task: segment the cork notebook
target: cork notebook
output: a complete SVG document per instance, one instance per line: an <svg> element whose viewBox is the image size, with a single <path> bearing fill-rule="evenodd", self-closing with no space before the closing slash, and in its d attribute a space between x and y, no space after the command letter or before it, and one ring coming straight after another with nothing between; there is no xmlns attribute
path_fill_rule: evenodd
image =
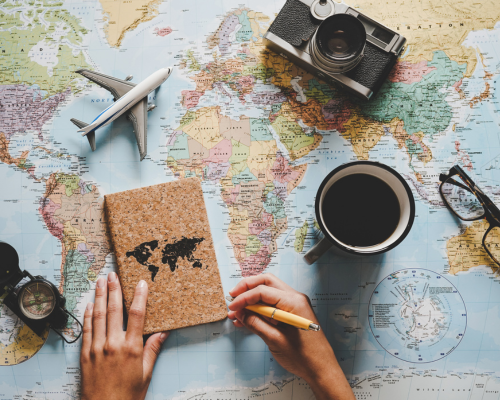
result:
<svg viewBox="0 0 500 400"><path fill-rule="evenodd" d="M224 297L200 181L196 177L117 193L105 196L105 211L118 267L118 273L122 287L126 308L130 309L136 285L142 279L148 283L149 291L144 334L152 333L221 320L227 317L227 310Z"/></svg>

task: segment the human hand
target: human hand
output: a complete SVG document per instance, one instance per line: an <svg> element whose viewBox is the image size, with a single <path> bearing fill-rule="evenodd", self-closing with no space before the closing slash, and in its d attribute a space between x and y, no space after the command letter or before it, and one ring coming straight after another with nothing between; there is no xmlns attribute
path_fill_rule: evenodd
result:
<svg viewBox="0 0 500 400"><path fill-rule="evenodd" d="M158 333L151 336L143 347L143 331L148 289L146 281L141 281L137 285L133 301L128 314L128 320L127 331L123 331L123 311L121 287L116 273L110 272L107 281L104 277L99 278L96 285L95 304L88 303L84 316L83 339L80 359L82 400L95 400L99 399L114 400L139 400L145 398L152 375L154 365L161 349L162 344L168 336L169 332Z"/></svg>
<svg viewBox="0 0 500 400"><path fill-rule="evenodd" d="M234 324L238 327L245 327L262 338L268 346L275 359L288 371L306 380L313 390L318 400L327 399L355 399L352 391L337 361L333 351L323 331L318 332L301 330L286 324L278 322L246 310L245 306L260 303L271 305L279 309L308 319L319 324L307 296L295 290L273 275L269 274L262 274L244 279L238 283L234 289L229 292L235 299L230 303L228 317L234 320Z"/></svg>

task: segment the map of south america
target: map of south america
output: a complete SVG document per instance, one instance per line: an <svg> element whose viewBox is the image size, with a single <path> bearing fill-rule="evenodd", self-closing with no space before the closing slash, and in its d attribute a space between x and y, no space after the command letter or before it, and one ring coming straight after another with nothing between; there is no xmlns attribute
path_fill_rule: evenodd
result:
<svg viewBox="0 0 500 400"><path fill-rule="evenodd" d="M184 259L192 263L193 268L202 268L202 262L198 259L194 258L193 254L197 247L205 238L189 238L183 237L182 239L165 245L162 251L162 256L161 261L163 265L168 264L172 273L178 267L177 263L179 258ZM148 269L151 273L151 280L154 282L155 277L159 271L159 267L153 264L147 264L153 254L158 248L159 242L157 239L152 241L142 243L133 250L126 253L126 257L134 257L139 264L149 267Z"/></svg>

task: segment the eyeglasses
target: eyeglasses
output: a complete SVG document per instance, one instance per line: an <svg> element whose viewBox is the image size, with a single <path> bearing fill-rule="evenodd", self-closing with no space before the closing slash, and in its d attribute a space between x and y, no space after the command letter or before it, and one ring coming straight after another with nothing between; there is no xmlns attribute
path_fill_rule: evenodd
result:
<svg viewBox="0 0 500 400"><path fill-rule="evenodd" d="M491 258L500 266L500 210L495 206L490 198L483 193L461 167L455 165L450 170L448 175L444 174L440 174L440 178L441 184L439 189L441 197L449 209L459 218L466 221L472 221L479 220L484 218L489 223L489 227L485 233L482 242L483 246Z"/></svg>

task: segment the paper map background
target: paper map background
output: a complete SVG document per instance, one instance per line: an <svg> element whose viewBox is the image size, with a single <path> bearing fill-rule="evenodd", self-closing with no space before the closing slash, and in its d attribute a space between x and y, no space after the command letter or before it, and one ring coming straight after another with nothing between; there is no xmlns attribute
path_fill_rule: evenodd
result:
<svg viewBox="0 0 500 400"><path fill-rule="evenodd" d="M459 223L443 206L438 195L438 175L456 163L464 167L484 190L500 203L500 175L499 110L496 93L499 68L500 8L493 0L455 5L453 1L386 1L383 5L367 0L352 3L362 12L403 33L408 39L407 51L377 98L363 106L263 48L261 38L283 1L220 2L160 0L102 1L1 0L0 5L0 239L11 243L21 254L21 267L54 281L68 300L68 308L81 317L86 302L92 299L96 277L114 268L101 217L102 194L198 175L202 180L224 288L227 292L243 276L270 271L309 296L358 399L385 398L498 398L500 393L500 317L500 282L493 264L480 245L485 222ZM313 266L307 266L301 256L317 239L318 229L314 220L314 195L323 177L340 164L358 159L378 160L400 171L411 186L418 204L415 224L407 239L388 255L352 261L329 254ZM305 399L314 397L305 383L280 368L262 341L226 321L173 332L167 341L157 363L148 399ZM449 281L465 301L467 324L463 338L456 349L433 363L406 362L387 353L375 340L369 326L368 304L377 284L399 269L418 274L431 270ZM0 323L0 391L2 398L71 399L79 396L79 344L65 346L55 334L50 334L45 345L1 306ZM137 83L160 67L175 65L174 73L150 99L159 107L148 114L148 157L140 164L131 125L124 118L97 132L97 151L93 153L68 119L74 117L89 122L112 101L112 96L71 71L84 67L122 78L132 73ZM434 286L433 292L445 299L444 289ZM463 310L448 306L453 319ZM431 320L440 321L441 316L430 310ZM427 306L436 299L423 299ZM444 329L438 322L431 329Z"/></svg>

